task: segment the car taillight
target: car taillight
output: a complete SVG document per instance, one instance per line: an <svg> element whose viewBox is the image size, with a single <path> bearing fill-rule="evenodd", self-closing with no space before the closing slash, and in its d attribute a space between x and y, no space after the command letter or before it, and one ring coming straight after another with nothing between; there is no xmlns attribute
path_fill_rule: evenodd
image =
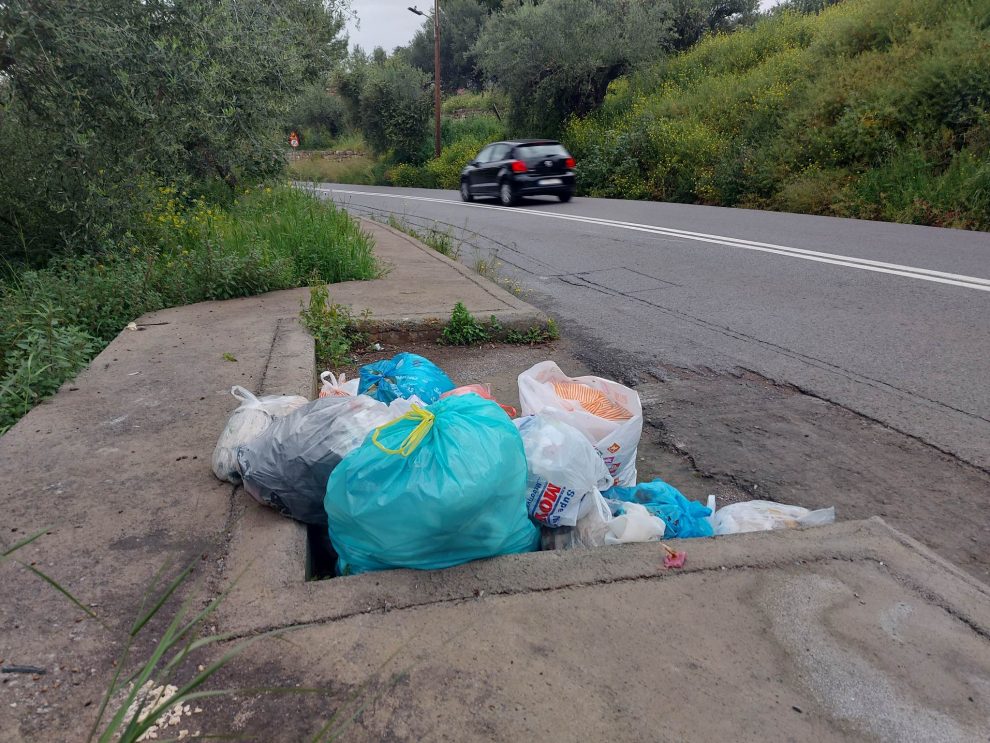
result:
<svg viewBox="0 0 990 743"><path fill-rule="evenodd" d="M576 165L576 160L572 157L568 157L565 161L565 166L569 169L573 169Z"/></svg>
<svg viewBox="0 0 990 743"><path fill-rule="evenodd" d="M518 173L522 173L526 172L528 168L524 162L517 160L511 162L510 167L512 171Z"/></svg>

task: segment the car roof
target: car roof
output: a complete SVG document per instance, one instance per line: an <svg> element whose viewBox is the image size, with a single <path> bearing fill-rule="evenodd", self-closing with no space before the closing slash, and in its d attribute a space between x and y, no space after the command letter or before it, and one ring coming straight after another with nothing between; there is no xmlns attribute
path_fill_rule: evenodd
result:
<svg viewBox="0 0 990 743"><path fill-rule="evenodd" d="M546 139L516 139L512 140L508 140L492 143L493 144L508 144L513 146L537 144L552 145L560 144L560 142L556 140Z"/></svg>

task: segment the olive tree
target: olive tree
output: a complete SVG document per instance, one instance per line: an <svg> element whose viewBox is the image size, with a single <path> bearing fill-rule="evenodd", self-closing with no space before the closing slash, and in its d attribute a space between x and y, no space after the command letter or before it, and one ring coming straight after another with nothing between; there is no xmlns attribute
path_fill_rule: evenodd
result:
<svg viewBox="0 0 990 743"><path fill-rule="evenodd" d="M407 63L400 55L376 62L357 47L351 55L345 69L336 74L335 87L348 109L352 123L375 153L400 162L419 162L429 154L426 148L433 103L431 77Z"/></svg>
<svg viewBox="0 0 990 743"><path fill-rule="evenodd" d="M440 43L441 83L444 90L454 91L460 88L478 89L481 82L473 49L481 29L489 14L489 8L474 0L443 0L442 6ZM432 18L427 18L403 53L411 64L432 77L434 70L434 26Z"/></svg>
<svg viewBox="0 0 990 743"><path fill-rule="evenodd" d="M342 0L11 0L0 3L0 146L5 177L0 188L0 254L35 261L62 249L94 249L106 240L122 236L134 223L142 195L153 182L185 183L197 179L216 179L232 187L241 179L269 176L282 168L279 131L288 104L304 85L326 75L345 53ZM12 171L25 174L15 182L5 176Z"/></svg>
<svg viewBox="0 0 990 743"><path fill-rule="evenodd" d="M538 4L528 3L492 16L485 25L474 48L480 67L490 81L510 95L511 103L510 126L521 133L550 135L556 133L569 115L585 115L601 103L609 83L628 69L631 64L657 58L671 48L674 38L669 0L546 0Z"/></svg>

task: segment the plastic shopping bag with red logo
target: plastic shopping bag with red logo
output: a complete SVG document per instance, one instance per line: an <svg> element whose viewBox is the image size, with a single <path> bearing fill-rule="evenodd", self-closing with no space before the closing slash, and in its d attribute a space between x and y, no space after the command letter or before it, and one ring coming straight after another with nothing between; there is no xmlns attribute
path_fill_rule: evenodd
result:
<svg viewBox="0 0 990 743"><path fill-rule="evenodd" d="M574 526L591 502L590 494L611 484L612 479L601 457L589 441L576 429L559 421L537 415L514 420L522 438L528 467L527 510L533 519L549 527Z"/></svg>
<svg viewBox="0 0 990 743"><path fill-rule="evenodd" d="M540 414L543 418L555 420L569 425L581 432L598 451L606 465L615 485L635 485L637 448L642 432L643 419L640 397L634 390L610 380L592 376L569 378L552 360L537 364L519 376L518 381L522 416Z"/></svg>

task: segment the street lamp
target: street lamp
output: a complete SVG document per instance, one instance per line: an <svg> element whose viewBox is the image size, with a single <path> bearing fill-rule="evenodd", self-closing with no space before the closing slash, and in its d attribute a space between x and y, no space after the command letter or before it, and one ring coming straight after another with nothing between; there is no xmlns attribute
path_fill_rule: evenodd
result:
<svg viewBox="0 0 990 743"><path fill-rule="evenodd" d="M438 158L441 153L441 95L440 88L441 84L440 61L440 15L439 0L434 0L434 11L433 15L434 25L434 143L435 151L434 156ZM419 16L426 16L427 14L413 6L406 9Z"/></svg>

